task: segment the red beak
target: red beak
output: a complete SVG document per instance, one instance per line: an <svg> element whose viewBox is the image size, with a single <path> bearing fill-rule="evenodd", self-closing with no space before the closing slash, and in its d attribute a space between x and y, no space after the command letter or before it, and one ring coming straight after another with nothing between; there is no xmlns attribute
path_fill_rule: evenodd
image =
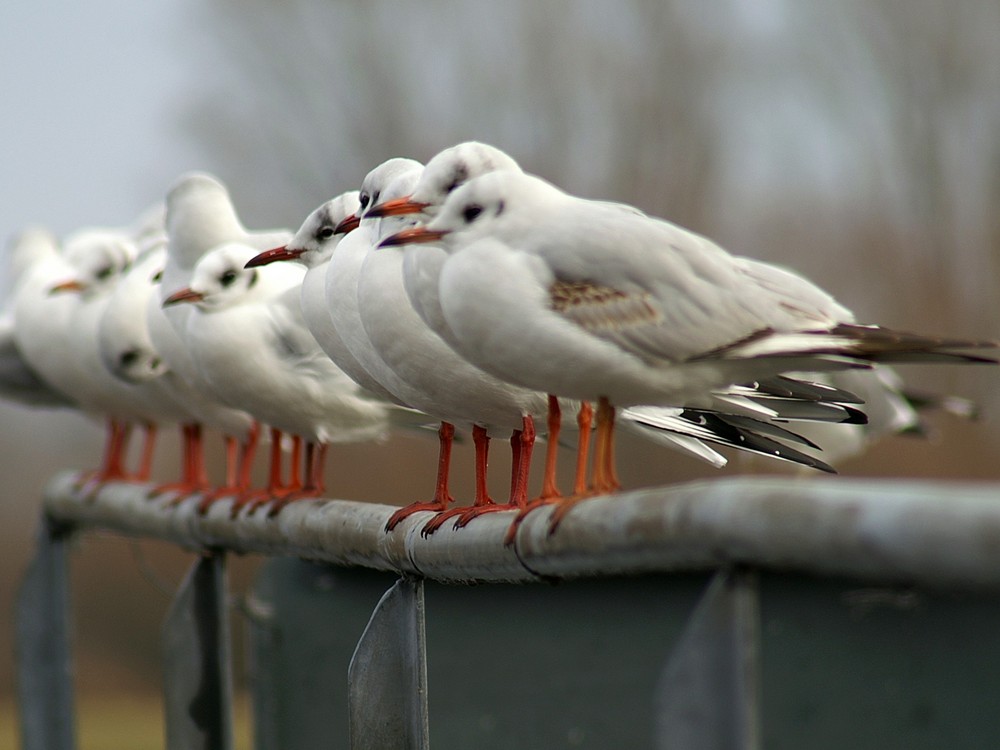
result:
<svg viewBox="0 0 1000 750"><path fill-rule="evenodd" d="M417 226L402 230L382 240L378 246L380 248L385 247L407 245L407 244L430 243L438 241L449 233L449 231L431 230L421 226Z"/></svg>
<svg viewBox="0 0 1000 750"><path fill-rule="evenodd" d="M165 307L180 303L201 301L204 297L204 295L189 288L182 288L169 296L163 301L162 306Z"/></svg>
<svg viewBox="0 0 1000 750"><path fill-rule="evenodd" d="M365 214L365 218L380 218L390 216L406 215L417 213L421 213L430 204L413 201L410 197L403 197L384 202L369 209Z"/></svg>
<svg viewBox="0 0 1000 750"><path fill-rule="evenodd" d="M297 259L304 251L303 249L291 249L286 246L281 246L262 252L250 260L245 264L245 268L250 268L262 266L269 264L273 262Z"/></svg>
<svg viewBox="0 0 1000 750"><path fill-rule="evenodd" d="M70 291L81 292L87 287L79 281L74 279L72 279L57 284L50 288L49 293L54 294Z"/></svg>
<svg viewBox="0 0 1000 750"><path fill-rule="evenodd" d="M360 218L356 214L352 214L341 221L335 228L335 234L346 234L352 231L358 227L360 223Z"/></svg>

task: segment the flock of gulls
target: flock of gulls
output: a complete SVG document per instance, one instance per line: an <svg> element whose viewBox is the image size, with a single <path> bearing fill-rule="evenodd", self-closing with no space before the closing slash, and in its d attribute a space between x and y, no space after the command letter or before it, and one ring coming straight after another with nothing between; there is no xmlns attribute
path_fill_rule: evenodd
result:
<svg viewBox="0 0 1000 750"><path fill-rule="evenodd" d="M820 470L881 434L920 430L919 404L971 411L962 399L915 399L888 364L906 362L993 363L996 342L927 337L858 323L851 312L816 285L786 268L730 254L712 241L625 204L581 199L523 171L509 155L482 143L468 142L446 149L427 162L392 158L366 174L360 186L314 209L296 232L246 230L223 183L206 173L186 173L169 189L164 202L124 229L82 229L59 240L35 227L11 239L8 258L12 290L0 309L0 395L35 406L68 406L108 420L107 446L101 468L80 476L78 488L90 494L108 481L149 482L157 427L176 424L184 437L180 479L150 488L150 497L199 495L199 512L226 498L233 518L266 505L271 516L293 500L323 496L324 456L330 443L380 440L394 429L437 431L440 448L436 484L429 498L399 509L387 522L387 533L418 511L425 536L449 522L460 528L484 513L513 510L508 543L527 512L552 503L551 530L579 500L619 489L615 465L616 426L719 466L726 464L718 445ZM450 453L456 432L470 433L475 447L475 497L456 506L449 490ZM509 439L512 453L509 499L492 499L486 481L490 440ZM223 482L210 483L203 456L203 428L223 435L228 465ZM270 470L266 488L251 487L251 468L263 430L270 431ZM527 480L536 436L546 438L541 493L530 493ZM556 466L561 443L575 451L574 487L557 487ZM123 460L132 427L146 434L139 467L129 472Z"/></svg>

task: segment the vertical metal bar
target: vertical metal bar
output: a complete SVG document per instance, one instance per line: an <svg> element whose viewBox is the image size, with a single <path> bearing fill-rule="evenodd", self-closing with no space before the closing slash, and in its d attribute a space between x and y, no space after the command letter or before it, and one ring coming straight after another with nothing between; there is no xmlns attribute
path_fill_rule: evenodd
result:
<svg viewBox="0 0 1000 750"><path fill-rule="evenodd" d="M56 525L43 515L35 556L21 585L17 601L16 624L17 684L21 730L21 747L25 750L72 750L75 746L75 714L70 636L70 610L67 549L71 534L69 527Z"/></svg>
<svg viewBox="0 0 1000 750"><path fill-rule="evenodd" d="M759 597L757 577L753 570L717 573L690 619L667 663L657 691L657 748L725 749L754 750L760 747L759 700Z"/></svg>
<svg viewBox="0 0 1000 750"><path fill-rule="evenodd" d="M429 746L424 595L423 581L401 578L386 593L376 607L355 651L349 669L349 719L352 750L427 750Z"/></svg>
<svg viewBox="0 0 1000 750"><path fill-rule="evenodd" d="M227 597L224 554L216 553L201 558L192 568L174 599L164 625L164 669L166 744L167 750L229 750L233 747L231 653L227 613Z"/></svg>

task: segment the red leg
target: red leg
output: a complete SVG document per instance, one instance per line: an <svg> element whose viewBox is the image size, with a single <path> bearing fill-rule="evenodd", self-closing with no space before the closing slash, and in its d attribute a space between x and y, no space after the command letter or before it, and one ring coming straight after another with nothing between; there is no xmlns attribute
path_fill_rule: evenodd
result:
<svg viewBox="0 0 1000 750"><path fill-rule="evenodd" d="M512 484L509 502L505 504L492 503L488 505L474 506L462 513L454 524L454 528L462 528L478 516L493 512L511 510L523 510L527 503L527 489L533 445L536 437L533 418L529 415L522 417L522 429L514 431L511 438L512 456Z"/></svg>
<svg viewBox="0 0 1000 750"><path fill-rule="evenodd" d="M227 475L226 486L219 488L205 497L198 509L201 514L205 513L214 501L227 497L233 497L230 515L234 519L241 508L251 499L258 499L251 492L251 474L259 442L261 429L259 422L253 421L246 437L238 446L233 442L234 449L231 453L227 441Z"/></svg>
<svg viewBox="0 0 1000 750"><path fill-rule="evenodd" d="M129 480L124 468L124 455L131 430L131 425L113 418L108 420L105 450L101 465L97 470L84 473L77 479L76 486L77 490L91 497L107 482Z"/></svg>
<svg viewBox="0 0 1000 750"><path fill-rule="evenodd" d="M475 494L474 507L494 504L493 499L489 496L487 483L488 459L490 440L487 429L475 424L472 431L475 450ZM449 519L464 513L469 509L464 506L441 511L422 528L421 535L426 537L432 534Z"/></svg>
<svg viewBox="0 0 1000 750"><path fill-rule="evenodd" d="M561 429L561 411L557 396L549 394L548 398L547 439L545 465L543 477L542 489L539 499L558 498L560 494L557 483L557 472L558 442Z"/></svg>
<svg viewBox="0 0 1000 750"><path fill-rule="evenodd" d="M543 478L543 488L539 497L525 505L512 522L503 540L504 546L510 546L514 542L518 529L528 514L539 507L559 501L562 497L556 482L556 469L558 446L558 440L561 427L561 411L557 396L548 395L548 417L547 421L548 431L546 450L545 472ZM586 451L584 451L584 468L586 465Z"/></svg>
<svg viewBox="0 0 1000 750"><path fill-rule="evenodd" d="M305 444L305 459L304 484L297 490L291 489L273 502L268 513L268 517L276 517L285 506L294 501L319 497L323 494L323 464L325 460L327 444L318 444L309 440Z"/></svg>
<svg viewBox="0 0 1000 750"><path fill-rule="evenodd" d="M184 496L207 490L208 484L207 478L204 471L203 450L201 435L201 426L196 423L181 424L182 440L181 480L175 482L159 485L150 490L147 497L152 498L171 492L180 492Z"/></svg>
<svg viewBox="0 0 1000 750"><path fill-rule="evenodd" d="M145 437L139 465L137 472L134 474L133 479L139 482L145 482L149 481L152 471L152 466L157 435L157 428L155 424L151 423L147 423L143 425Z"/></svg>
<svg viewBox="0 0 1000 750"><path fill-rule="evenodd" d="M620 488L614 463L613 441L615 410L606 397L601 397L598 402L593 481L591 490L593 494L607 494ZM586 495L567 498L560 502L550 518L549 534L553 534L563 519L576 504L585 499Z"/></svg>
<svg viewBox="0 0 1000 750"><path fill-rule="evenodd" d="M586 477L587 463L589 454L593 416L593 409L589 402L581 402L577 418L579 433L577 457L573 496L584 496L588 494Z"/></svg>
<svg viewBox="0 0 1000 750"><path fill-rule="evenodd" d="M245 505L249 504L249 515L255 513L257 509L282 496L288 491L288 487L283 484L282 469L282 431L271 426L271 439L270 462L267 484L263 491L249 493L234 505L233 511L234 515Z"/></svg>
<svg viewBox="0 0 1000 750"><path fill-rule="evenodd" d="M446 422L442 422L438 432L439 438L439 456L437 477L433 501L413 503L397 510L390 518L384 527L387 532L391 531L402 521L414 513L421 511L444 511L453 500L448 488L451 452L455 429L453 425Z"/></svg>

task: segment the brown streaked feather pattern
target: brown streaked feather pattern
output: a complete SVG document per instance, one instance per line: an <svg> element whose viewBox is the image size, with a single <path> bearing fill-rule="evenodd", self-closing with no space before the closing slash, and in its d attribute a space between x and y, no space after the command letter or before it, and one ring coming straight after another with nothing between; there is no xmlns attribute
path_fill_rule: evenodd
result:
<svg viewBox="0 0 1000 750"><path fill-rule="evenodd" d="M566 281L556 280L549 288L550 308L588 331L617 330L634 324L657 322L662 316L653 303L650 293L629 294L618 289L585 281Z"/></svg>

